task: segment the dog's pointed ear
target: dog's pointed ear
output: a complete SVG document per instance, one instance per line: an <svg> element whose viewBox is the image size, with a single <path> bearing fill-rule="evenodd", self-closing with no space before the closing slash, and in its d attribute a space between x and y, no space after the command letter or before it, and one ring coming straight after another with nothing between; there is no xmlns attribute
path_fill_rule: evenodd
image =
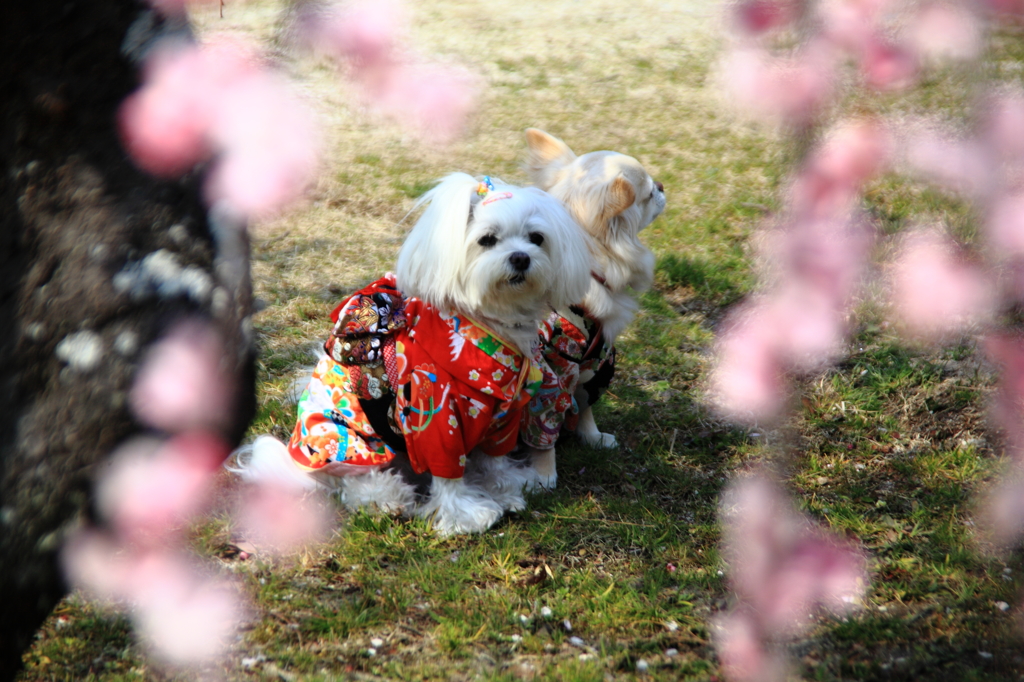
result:
<svg viewBox="0 0 1024 682"><path fill-rule="evenodd" d="M527 128L526 134L528 149L527 171L532 182L544 190L550 189L556 176L556 171L571 163L577 158L575 153L561 140L541 130L534 128Z"/></svg>
<svg viewBox="0 0 1024 682"><path fill-rule="evenodd" d="M601 217L602 222L606 222L617 216L634 204L636 200L636 193L632 184L619 174L612 182L608 189L607 199Z"/></svg>

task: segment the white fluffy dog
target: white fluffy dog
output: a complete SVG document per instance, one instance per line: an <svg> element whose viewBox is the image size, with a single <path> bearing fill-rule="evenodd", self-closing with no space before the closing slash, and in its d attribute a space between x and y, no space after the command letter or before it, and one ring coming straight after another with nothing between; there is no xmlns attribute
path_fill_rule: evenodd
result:
<svg viewBox="0 0 1024 682"><path fill-rule="evenodd" d="M285 477L307 488L323 485L337 489L348 507L368 506L431 518L435 529L443 535L486 531L505 511L524 508L523 487L536 480L532 469L517 466L505 456L515 445L522 409L550 375L539 355L537 325L552 310L583 299L589 285L592 266L587 237L558 200L536 188L522 188L456 173L445 178L419 202L428 206L399 251L396 277L388 276L359 291L335 311L336 323L323 358L299 404L299 422L288 446L265 436L237 458L234 469L248 479Z"/></svg>
<svg viewBox="0 0 1024 682"><path fill-rule="evenodd" d="M664 211L667 204L663 185L653 179L636 159L618 152L598 151L577 156L563 141L532 127L526 131L529 152L527 169L531 182L561 201L592 239L588 241L595 262L586 295L575 301L576 306L562 308L542 326L542 335L548 348L545 354L556 372L563 376L578 372L574 392L580 410L576 433L585 442L596 447L615 447L618 443L613 435L601 432L594 421L591 406L611 379L614 363L613 342L633 319L638 308L636 294L649 288L653 280L655 256L639 239L639 233ZM532 452L532 458L545 486L555 483L554 449Z"/></svg>

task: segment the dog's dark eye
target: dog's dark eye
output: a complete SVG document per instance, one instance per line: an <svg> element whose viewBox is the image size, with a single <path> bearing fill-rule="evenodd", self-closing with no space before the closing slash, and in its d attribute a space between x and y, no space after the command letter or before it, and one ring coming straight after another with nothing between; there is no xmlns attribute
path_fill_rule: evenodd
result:
<svg viewBox="0 0 1024 682"><path fill-rule="evenodd" d="M496 235L485 235L478 240L478 244L483 247L488 248L494 246L498 241Z"/></svg>
<svg viewBox="0 0 1024 682"><path fill-rule="evenodd" d="M544 237L541 233L535 232L530 232L529 235L529 241L533 244L537 246L541 246L544 241Z"/></svg>

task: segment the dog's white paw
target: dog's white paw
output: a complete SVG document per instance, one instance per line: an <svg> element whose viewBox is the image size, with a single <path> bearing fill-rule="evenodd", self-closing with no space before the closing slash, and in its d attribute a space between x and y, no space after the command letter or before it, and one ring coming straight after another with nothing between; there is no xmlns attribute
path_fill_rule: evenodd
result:
<svg viewBox="0 0 1024 682"><path fill-rule="evenodd" d="M491 527L503 516L504 511L499 504L489 500L485 500L473 505L456 510L452 509L439 508L432 517L432 526L440 536L447 537L452 535L482 533Z"/></svg>
<svg viewBox="0 0 1024 682"><path fill-rule="evenodd" d="M415 515L430 519L433 529L441 536L484 532L500 519L504 513L501 505L487 495L485 491L469 484L462 479L447 479L435 476L432 481L429 499L416 510Z"/></svg>
<svg viewBox="0 0 1024 682"><path fill-rule="evenodd" d="M578 432L579 437L589 446L597 448L610 449L619 447L617 439L613 434L597 431L592 433L582 433Z"/></svg>
<svg viewBox="0 0 1024 682"><path fill-rule="evenodd" d="M555 489L557 482L557 474L555 448L545 450L531 450L529 455L530 465L534 473L534 477L527 488L532 491L539 489L550 490Z"/></svg>
<svg viewBox="0 0 1024 682"><path fill-rule="evenodd" d="M586 407L581 411L579 421L576 430L576 435L586 444L592 447L608 449L618 447L618 442L614 435L601 432L597 427L591 407Z"/></svg>
<svg viewBox="0 0 1024 682"><path fill-rule="evenodd" d="M465 472L465 480L471 485L481 488L498 504L506 511L518 512L526 508L526 501L523 495L524 489L529 489L535 478L533 471L529 467L521 466L504 456L492 457L475 450L470 457Z"/></svg>

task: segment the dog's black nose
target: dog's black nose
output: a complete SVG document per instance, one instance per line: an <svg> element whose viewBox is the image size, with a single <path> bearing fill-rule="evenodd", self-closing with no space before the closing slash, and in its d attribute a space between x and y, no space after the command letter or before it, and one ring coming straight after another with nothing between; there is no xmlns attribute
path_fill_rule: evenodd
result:
<svg viewBox="0 0 1024 682"><path fill-rule="evenodd" d="M531 261L530 256L524 252L519 251L512 253L509 257L509 261L513 268L518 272L523 272L529 268Z"/></svg>
<svg viewBox="0 0 1024 682"><path fill-rule="evenodd" d="M655 185L659 191L664 192L664 187L662 183L658 181L655 181Z"/></svg>

